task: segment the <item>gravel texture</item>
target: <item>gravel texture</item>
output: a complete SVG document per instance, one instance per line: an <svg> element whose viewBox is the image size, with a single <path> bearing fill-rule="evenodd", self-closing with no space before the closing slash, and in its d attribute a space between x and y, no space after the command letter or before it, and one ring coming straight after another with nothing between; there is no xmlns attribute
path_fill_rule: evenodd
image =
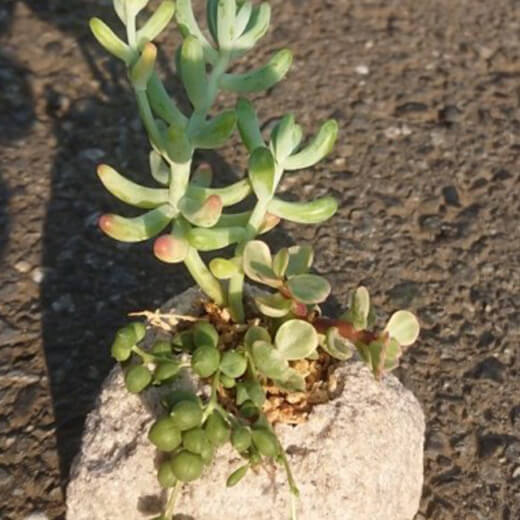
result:
<svg viewBox="0 0 520 520"><path fill-rule="evenodd" d="M320 227L284 225L269 239L275 247L285 243L308 241L317 247L316 269L332 281L335 301L330 307L346 305L349 292L360 282L369 287L376 303L388 313L404 305L420 315L423 331L419 344L407 352L397 376L422 402L427 421L424 488L420 520L514 520L520 517L520 361L517 344L520 336L519 151L520 6L513 0L336 0L273 0L273 27L257 52L242 65L260 65L274 49L289 45L295 52L294 66L285 81L256 99L263 122L292 110L309 134L327 117L337 117L341 134L332 156L316 169L286 176L282 186L286 198L307 199L330 191L341 200L338 215ZM64 514L63 487L86 417L112 364L107 349L114 331L124 320L127 311L153 308L192 284L183 269L157 264L150 252L150 244L126 247L101 236L94 224L100 211L130 212L106 193L95 176L95 163L103 160L137 179L145 179L147 148L122 68L106 56L89 35L85 20L94 14L116 23L108 1L4 0L0 7L0 379L0 518L17 520L37 510L54 520ZM241 174L245 158L242 148L231 144L218 155L208 155L223 183ZM173 30L161 42L161 62L165 66L179 41ZM167 73L169 87L178 88L177 80Z"/></svg>

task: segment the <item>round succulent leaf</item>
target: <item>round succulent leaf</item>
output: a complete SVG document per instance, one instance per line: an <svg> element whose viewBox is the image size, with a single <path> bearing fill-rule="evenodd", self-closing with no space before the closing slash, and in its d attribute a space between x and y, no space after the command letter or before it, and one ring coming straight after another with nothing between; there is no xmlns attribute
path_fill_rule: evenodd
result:
<svg viewBox="0 0 520 520"><path fill-rule="evenodd" d="M183 482L190 482L197 479L201 476L203 468L203 462L200 456L192 453L186 450L182 450L172 458L171 464L173 472L177 479Z"/></svg>
<svg viewBox="0 0 520 520"><path fill-rule="evenodd" d="M228 478L226 482L226 486L228 487L232 487L234 486L246 475L249 468L249 464L247 464L240 467L231 474Z"/></svg>
<svg viewBox="0 0 520 520"><path fill-rule="evenodd" d="M148 434L148 439L160 450L166 452L173 451L181 444L182 440L181 434L171 417L167 416L162 416L152 426Z"/></svg>
<svg viewBox="0 0 520 520"><path fill-rule="evenodd" d="M283 360L296 360L308 357L318 347L318 336L314 327L306 321L294 319L285 322L279 328L275 337L275 342L276 350ZM277 377L277 379L283 379L283 377Z"/></svg>
<svg viewBox="0 0 520 520"><path fill-rule="evenodd" d="M208 437L211 442L214 446L220 446L224 444L229 440L231 435L231 431L224 419L219 413L215 411L210 415L205 424L205 430Z"/></svg>
<svg viewBox="0 0 520 520"><path fill-rule="evenodd" d="M195 345L192 330L187 330L176 333L172 340L172 345L176 350L180 350L186 352L191 352L195 349Z"/></svg>
<svg viewBox="0 0 520 520"><path fill-rule="evenodd" d="M339 360L344 361L352 357L356 348L354 344L346 338L342 337L339 332L338 328L332 327L327 330L326 337L321 346L329 355Z"/></svg>
<svg viewBox="0 0 520 520"><path fill-rule="evenodd" d="M155 341L150 350L151 353L155 355L171 355L172 353L172 345L170 341L164 340L159 340Z"/></svg>
<svg viewBox="0 0 520 520"><path fill-rule="evenodd" d="M197 427L183 432L182 439L183 447L192 453L201 454L205 452L208 444L210 442L204 429Z"/></svg>
<svg viewBox="0 0 520 520"><path fill-rule="evenodd" d="M209 262L209 267L213 275L217 278L221 280L227 280L231 278L240 271L240 266L234 261L223 258L214 258Z"/></svg>
<svg viewBox="0 0 520 520"><path fill-rule="evenodd" d="M165 361L158 363L154 372L154 377L156 381L160 382L165 381L174 377L178 374L181 368L180 363L172 360L173 361Z"/></svg>
<svg viewBox="0 0 520 520"><path fill-rule="evenodd" d="M256 341L261 340L270 343L271 341L271 337L267 329L263 327L257 326L251 326L247 331L244 336L244 342L247 348L251 348Z"/></svg>
<svg viewBox="0 0 520 520"><path fill-rule="evenodd" d="M273 433L266 428L254 428L252 431L252 437L253 443L258 450L261 455L268 457L275 457L279 452L279 445L277 439Z"/></svg>
<svg viewBox="0 0 520 520"><path fill-rule="evenodd" d="M272 379L282 379L288 368L288 364L286 358L268 342L259 340L255 342L252 347L252 354L257 369L264 375Z"/></svg>
<svg viewBox="0 0 520 520"><path fill-rule="evenodd" d="M292 300L286 298L277 292L276 294L256 297L254 300L260 312L266 316L276 318L282 317L288 314L292 306Z"/></svg>
<svg viewBox="0 0 520 520"><path fill-rule="evenodd" d="M164 488L169 488L174 486L176 482L176 478L173 472L171 465L171 461L167 459L167 460L162 461L159 467L157 477L160 484Z"/></svg>
<svg viewBox="0 0 520 520"><path fill-rule="evenodd" d="M305 380L304 376L295 370L291 368L289 368L286 373L284 379L280 380L275 380L274 383L282 390L289 392L301 392L305 391L306 387Z"/></svg>
<svg viewBox="0 0 520 520"><path fill-rule="evenodd" d="M384 368L386 371L390 371L396 368L399 364L399 359L402 353L401 347L398 341L392 338L391 338L389 342L387 343L386 348L384 364Z"/></svg>
<svg viewBox="0 0 520 520"><path fill-rule="evenodd" d="M187 431L200 426L203 418L203 413L199 403L195 402L192 400L185 400L177 403L172 407L170 414L172 420L178 430L183 431Z"/></svg>
<svg viewBox="0 0 520 520"><path fill-rule="evenodd" d="M288 248L281 248L278 252L274 257L272 266L273 270L277 277L282 278L284 277L289 263L289 252Z"/></svg>
<svg viewBox="0 0 520 520"><path fill-rule="evenodd" d="M114 341L111 348L111 354L117 361L122 362L127 360L130 358L132 351L132 347L137 343L137 338L134 330L130 326L125 326L117 331Z"/></svg>
<svg viewBox="0 0 520 520"><path fill-rule="evenodd" d="M209 345L201 345L194 350L191 361L191 367L196 374L203 378L209 377L217 371L220 361L220 353L218 349Z"/></svg>
<svg viewBox="0 0 520 520"><path fill-rule="evenodd" d="M298 245L288 248L289 256L289 260L285 275L288 277L303 274L308 272L312 264L314 255L312 247L309 245Z"/></svg>
<svg viewBox="0 0 520 520"><path fill-rule="evenodd" d="M251 432L249 428L244 426L238 426L232 431L231 438L231 442L234 448L240 453L244 452L250 448L251 442Z"/></svg>
<svg viewBox="0 0 520 520"><path fill-rule="evenodd" d="M143 323L139 321L135 321L128 324L128 327L133 330L136 336L136 342L139 342L144 339L146 332L146 327Z"/></svg>
<svg viewBox="0 0 520 520"><path fill-rule="evenodd" d="M254 241L249 241L244 248L243 255L243 268L246 275L253 280L273 287L278 287L281 283L275 274L272 268L272 258L268 245L261 241L256 240Z"/></svg>
<svg viewBox="0 0 520 520"><path fill-rule="evenodd" d="M128 391L132 393L138 393L145 389L152 381L152 375L150 371L143 365L134 365L128 369L125 375L125 384Z"/></svg>
<svg viewBox="0 0 520 520"><path fill-rule="evenodd" d="M231 378L238 378L242 376L245 372L247 368L247 361L245 357L241 354L235 350L229 350L224 352L220 365L220 369L222 373Z"/></svg>
<svg viewBox="0 0 520 520"><path fill-rule="evenodd" d="M293 297L300 302L307 304L311 304L320 303L326 300L331 291L331 287L328 281L324 278L320 276L312 274L302 274L293 276L288 280L287 285Z"/></svg>
<svg viewBox="0 0 520 520"><path fill-rule="evenodd" d="M236 395L235 399L238 406L239 406L246 402L246 401L251 400L257 407L261 408L265 402L266 396L265 391L260 383L256 381L252 380L245 380L237 383Z"/></svg>
<svg viewBox="0 0 520 520"><path fill-rule="evenodd" d="M216 329L212 324L205 320L201 320L196 323L191 330L193 334L193 339L196 346L208 345L210 346L217 347L219 339L218 333Z"/></svg>
<svg viewBox="0 0 520 520"><path fill-rule="evenodd" d="M396 312L392 315L385 328L385 332L387 332L391 338L395 339L401 346L408 346L414 343L418 338L420 330L420 326L418 320L414 314L409 311L402 310Z"/></svg>

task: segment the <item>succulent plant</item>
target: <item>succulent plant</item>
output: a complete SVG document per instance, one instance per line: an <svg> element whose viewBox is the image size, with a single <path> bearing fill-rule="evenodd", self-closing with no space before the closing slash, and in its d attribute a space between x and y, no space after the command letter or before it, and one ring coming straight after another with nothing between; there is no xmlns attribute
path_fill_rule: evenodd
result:
<svg viewBox="0 0 520 520"><path fill-rule="evenodd" d="M356 288L347 311L337 319L323 317L319 306L331 293L329 281L311 271L314 254L309 244L286 247L272 255L267 243L257 239L285 220L303 224L319 224L333 216L339 206L333 196L298 202L286 201L275 194L285 173L312 167L331 152L339 129L334 119L324 122L314 137L303 145L303 132L292 114L283 115L265 138L252 103L244 96L273 87L287 75L292 63L291 51L280 49L260 68L242 73L230 72L231 67L267 33L272 12L267 1L257 5L249 0L206 0L208 35L201 30L192 10L191 0L164 1L151 13L147 0L113 0L115 11L126 29L126 42L101 20L94 17L89 24L95 37L108 52L124 62L149 143L150 185L138 185L107 164L98 166L98 176L108 191L121 201L147 211L132 219L110 213L99 218L99 227L110 237L125 242L153 241L153 254L164 263L183 263L219 313L228 312L237 328L231 340L220 331L214 313L209 312L189 326L175 329L171 336L145 347L146 325L135 321L119 330L112 346L112 356L123 365L127 389L136 394L151 386L167 385L169 389L162 401L164 412L149 429L148 438L164 456L158 467L159 485L172 490L164 513L157 520L171 520L181 484L197 480L211 463L217 448L229 442L245 461L228 477L227 486L234 486L253 468L267 459L284 466L293 500L290 517L295 520L298 491L284 451L264 410L270 387L282 393L306 392L308 372L301 368L321 359L345 361L357 353L378 378L397 366L403 349L418 339L419 323L410 311L396 311L381 332L374 331L375 316L366 287ZM249 156L244 177L225 187L214 187L211 166L195 160L195 151L222 147L237 129ZM166 90L156 69L157 47L153 42L174 18L183 39L173 61L192 108L185 114ZM211 394L206 398L168 386L184 369L211 385ZM246 315L243 288L246 278L265 287L255 298L256 316ZM220 90L239 95L235 105L214 115L212 109ZM201 253L219 250L233 245L231 257L216 256L206 265ZM246 199L252 200L252 210L237 212L229 208Z"/></svg>

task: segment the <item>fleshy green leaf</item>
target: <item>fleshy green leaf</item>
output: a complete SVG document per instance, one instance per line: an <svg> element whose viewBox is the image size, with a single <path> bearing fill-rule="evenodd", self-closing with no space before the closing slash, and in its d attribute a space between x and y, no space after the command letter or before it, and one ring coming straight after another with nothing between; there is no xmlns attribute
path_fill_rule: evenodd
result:
<svg viewBox="0 0 520 520"><path fill-rule="evenodd" d="M234 36L234 28L236 12L236 0L219 0L217 6L217 34L218 44L220 49L229 49Z"/></svg>
<svg viewBox="0 0 520 520"><path fill-rule="evenodd" d="M256 341L262 341L270 343L271 341L271 337L267 329L263 327L257 326L251 326L247 331L244 337L244 342L246 346L250 349Z"/></svg>
<svg viewBox="0 0 520 520"><path fill-rule="evenodd" d="M261 5L253 7L253 11L248 23L242 35L234 42L233 49L233 56L239 56L251 48L266 34L269 27L271 14L271 8L268 2L263 2Z"/></svg>
<svg viewBox="0 0 520 520"><path fill-rule="evenodd" d="M239 406L250 399L257 407L261 408L265 401L266 397L265 392L262 386L259 382L251 380L245 380L245 381L237 383L236 400L237 405Z"/></svg>
<svg viewBox="0 0 520 520"><path fill-rule="evenodd" d="M350 359L354 353L356 349L355 345L347 339L341 336L337 328L336 327L332 327L327 330L326 339L323 345L324 350L333 357L339 360L344 361Z"/></svg>
<svg viewBox="0 0 520 520"><path fill-rule="evenodd" d="M223 248L234 243L241 242L245 237L245 230L241 227L218 227L210 229L198 228L192 229L188 234L188 239L191 245L196 249L200 251L211 251Z"/></svg>
<svg viewBox="0 0 520 520"><path fill-rule="evenodd" d="M181 75L186 91L191 102L196 109L200 109L204 107L207 101L207 85L208 85L205 68L204 56L202 46L197 38L189 35L184 41L182 46L180 59L181 71Z"/></svg>
<svg viewBox="0 0 520 520"><path fill-rule="evenodd" d="M226 486L228 487L232 487L239 483L240 480L246 475L249 468L249 464L245 464L233 472L228 478L226 482Z"/></svg>
<svg viewBox="0 0 520 520"><path fill-rule="evenodd" d="M196 346L206 346L217 347L219 340L219 336L217 331L213 325L207 321L201 320L196 323L192 328L193 338L194 342Z"/></svg>
<svg viewBox="0 0 520 520"><path fill-rule="evenodd" d="M163 185L169 185L170 173L168 166L162 158L160 154L154 150L152 150L149 155L149 163L152 176L157 182Z"/></svg>
<svg viewBox="0 0 520 520"><path fill-rule="evenodd" d="M267 377L274 379L283 379L286 372L289 367L287 361L279 350L275 349L269 342L259 340L255 342L252 347L252 353L255 364L258 370Z"/></svg>
<svg viewBox="0 0 520 520"><path fill-rule="evenodd" d="M225 74L221 77L219 85L222 89L241 94L263 91L272 87L282 79L287 73L292 63L292 54L290 50L285 49L276 53L264 67L244 74Z"/></svg>
<svg viewBox="0 0 520 520"><path fill-rule="evenodd" d="M368 290L364 287L360 285L352 296L349 310L340 318L352 324L356 330L365 330L368 326L368 320L370 313L371 306L370 305L370 298Z"/></svg>
<svg viewBox="0 0 520 520"><path fill-rule="evenodd" d="M305 358L311 354L318 347L318 336L314 327L309 323L305 321L296 319L284 322L277 331L275 338L275 345L277 351L283 359L290 360L296 360ZM283 377L279 377L276 379L283 379Z"/></svg>
<svg viewBox="0 0 520 520"><path fill-rule="evenodd" d="M132 218L127 218L113 214L106 214L100 217L99 222L100 228L109 236L117 240L124 242L137 242L149 239L161 232L168 224L172 219L174 214L170 205L166 204L157 208L138 217Z"/></svg>
<svg viewBox="0 0 520 520"><path fill-rule="evenodd" d="M286 114L280 121L273 130L271 137L272 145L277 162L280 164L290 155L294 148L293 143L293 136L295 123L293 114Z"/></svg>
<svg viewBox="0 0 520 520"><path fill-rule="evenodd" d="M314 256L313 250L310 245L298 245L296 246L292 246L288 248L289 256L289 262L285 273L287 277L304 274L308 272L312 264Z"/></svg>
<svg viewBox="0 0 520 520"><path fill-rule="evenodd" d="M387 332L391 338L394 338L402 346L408 346L414 343L418 338L420 330L420 325L415 315L409 311L402 310L396 312L392 315L385 328L385 332Z"/></svg>
<svg viewBox="0 0 520 520"><path fill-rule="evenodd" d="M288 248L281 248L278 252L274 257L272 267L277 277L282 278L284 277L289 264L289 252Z"/></svg>
<svg viewBox="0 0 520 520"><path fill-rule="evenodd" d="M131 17L136 17L138 13L144 9L149 2L149 0L113 0L114 8L118 16L125 26L130 18Z"/></svg>
<svg viewBox="0 0 520 520"><path fill-rule="evenodd" d="M177 219L170 234L163 235L156 239L154 243L154 255L160 260L167 263L178 263L184 261L189 252L190 246L186 238L186 234L187 230L181 219Z"/></svg>
<svg viewBox="0 0 520 520"><path fill-rule="evenodd" d="M223 188L209 188L198 186L191 184L188 187L188 196L195 198L200 198L205 199L212 195L218 195L221 199L224 207L233 205L245 199L248 195L252 193L251 187L248 179L244 179ZM222 226L231 225L222 223Z"/></svg>
<svg viewBox="0 0 520 520"><path fill-rule="evenodd" d="M203 47L205 59L210 63L215 63L217 59L217 52L211 46L200 29L197 23L193 13L191 0L177 0L177 9L176 18L179 25L186 28L189 34L197 38Z"/></svg>
<svg viewBox="0 0 520 520"><path fill-rule="evenodd" d="M131 70L130 77L133 85L136 90L146 91L148 83L154 70L157 54L157 49L153 43L147 43L144 47L140 57Z"/></svg>
<svg viewBox="0 0 520 520"><path fill-rule="evenodd" d="M222 258L214 258L209 262L209 267L213 275L217 278L221 280L227 280L231 278L240 271L240 267L235 261Z"/></svg>
<svg viewBox="0 0 520 520"><path fill-rule="evenodd" d="M324 278L320 276L311 274L304 274L290 277L287 284L292 296L299 301L306 304L311 304L320 303L326 300L330 293L331 287L328 281Z"/></svg>
<svg viewBox="0 0 520 520"><path fill-rule="evenodd" d="M147 43L153 41L167 26L171 20L175 12L175 3L170 0L164 0L159 6L154 13L146 22L141 29L137 30L137 37L138 47L141 48Z"/></svg>
<svg viewBox="0 0 520 520"><path fill-rule="evenodd" d="M186 135L184 127L172 123L168 129L166 134L167 138L165 143L168 154L173 161L179 164L183 164L190 160L192 155L193 149L191 144Z"/></svg>
<svg viewBox="0 0 520 520"><path fill-rule="evenodd" d="M261 134L260 127L256 113L251 103L246 99L240 98L236 105L236 110L238 126L242 141L251 154L256 148L264 146L263 138Z"/></svg>
<svg viewBox="0 0 520 520"><path fill-rule="evenodd" d="M217 195L212 195L205 200L196 199L186 196L181 199L178 204L178 208L186 219L194 225L206 228L211 228L217 223L221 215L223 206L220 197Z"/></svg>
<svg viewBox="0 0 520 520"><path fill-rule="evenodd" d="M229 350L223 353L220 365L220 370L227 376L235 379L241 377L245 372L247 368L247 362L245 357L241 354L235 350Z"/></svg>
<svg viewBox="0 0 520 520"><path fill-rule="evenodd" d="M102 164L98 167L97 172L100 179L106 189L116 197L126 203L138 207L148 209L157 207L168 202L168 189L157 189L144 187L133 182L127 179L110 166Z"/></svg>
<svg viewBox="0 0 520 520"><path fill-rule="evenodd" d="M220 148L231 136L235 128L236 122L236 115L234 110L230 110L221 113L197 129L197 131L191 135L191 140L197 148L208 149Z"/></svg>
<svg viewBox="0 0 520 520"><path fill-rule="evenodd" d="M131 48L118 37L115 34L103 21L98 18L92 18L90 21L90 28L93 34L100 44L110 53L123 61L129 66L133 60L134 54Z"/></svg>
<svg viewBox="0 0 520 520"><path fill-rule="evenodd" d="M287 202L277 198L273 198L268 207L268 211L281 218L293 222L307 224L317 224L325 221L334 215L338 208L337 200L330 196L327 196L310 202Z"/></svg>
<svg viewBox="0 0 520 520"><path fill-rule="evenodd" d="M241 36L245 30L251 18L253 10L253 5L251 1L244 1L238 10L237 15L235 21L235 28L234 32L235 36L235 39Z"/></svg>
<svg viewBox="0 0 520 520"><path fill-rule="evenodd" d="M318 133L309 144L309 145L299 152L291 156L284 161L284 170L296 170L310 167L318 162L331 152L337 137L338 127L336 120L329 120L323 125Z"/></svg>
<svg viewBox="0 0 520 520"><path fill-rule="evenodd" d="M258 282L274 287L280 286L281 282L276 276L272 269L272 260L269 248L263 241L250 241L245 246L243 254L243 267L244 271L249 278Z"/></svg>
<svg viewBox="0 0 520 520"><path fill-rule="evenodd" d="M270 295L255 297L255 302L260 312L266 316L276 318L282 317L288 314L292 306L292 301L284 297L281 294L278 293Z"/></svg>
<svg viewBox="0 0 520 520"><path fill-rule="evenodd" d="M295 369L289 368L286 372L283 380L275 380L274 383L281 389L290 392L302 392L306 390L305 378L299 373Z"/></svg>
<svg viewBox="0 0 520 520"><path fill-rule="evenodd" d="M175 124L181 127L185 126L187 122L186 116L181 112L167 92L156 71L154 71L148 84L147 91L147 96L151 107L156 116L167 122L169 124Z"/></svg>
<svg viewBox="0 0 520 520"><path fill-rule="evenodd" d="M265 147L257 147L250 156L248 169L250 182L255 193L259 200L265 200L272 197L275 187L275 163L271 151Z"/></svg>

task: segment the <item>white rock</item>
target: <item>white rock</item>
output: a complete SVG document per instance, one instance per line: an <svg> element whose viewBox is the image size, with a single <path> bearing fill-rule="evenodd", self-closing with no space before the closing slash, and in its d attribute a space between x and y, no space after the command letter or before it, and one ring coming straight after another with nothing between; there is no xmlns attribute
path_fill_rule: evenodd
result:
<svg viewBox="0 0 520 520"><path fill-rule="evenodd" d="M26 273L30 271L31 269L31 264L24 260L22 260L17 262L14 266L17 271L21 273Z"/></svg>
<svg viewBox="0 0 520 520"><path fill-rule="evenodd" d="M365 65L362 64L355 67L355 72L360 75L368 75L370 71L369 67L366 65Z"/></svg>
<svg viewBox="0 0 520 520"><path fill-rule="evenodd" d="M391 375L379 384L361 362L355 361L343 365L335 372L340 384L338 397L327 404L315 406L307 423L294 427L285 424L276 428L282 444L286 448L301 494L298 510L300 520L411 520L418 510L423 480L423 456L424 420L421 408L414 396ZM167 498L156 481L157 453L145 437L158 409L157 389L148 390L141 397L128 394L124 387L121 369L117 366L105 381L96 408L87 418L81 450L73 466L67 493L67 520L140 520L159 513ZM202 480L184 487L177 509L184 520L288 520L290 498L283 469L268 466L248 475L234 488L226 488L225 483L229 474L240 465L240 458L227 446L220 451ZM184 314L193 310L193 299L198 293L190 289L177 300L176 311Z"/></svg>
<svg viewBox="0 0 520 520"><path fill-rule="evenodd" d="M33 512L24 518L24 520L48 520L48 516L43 513L39 512Z"/></svg>

